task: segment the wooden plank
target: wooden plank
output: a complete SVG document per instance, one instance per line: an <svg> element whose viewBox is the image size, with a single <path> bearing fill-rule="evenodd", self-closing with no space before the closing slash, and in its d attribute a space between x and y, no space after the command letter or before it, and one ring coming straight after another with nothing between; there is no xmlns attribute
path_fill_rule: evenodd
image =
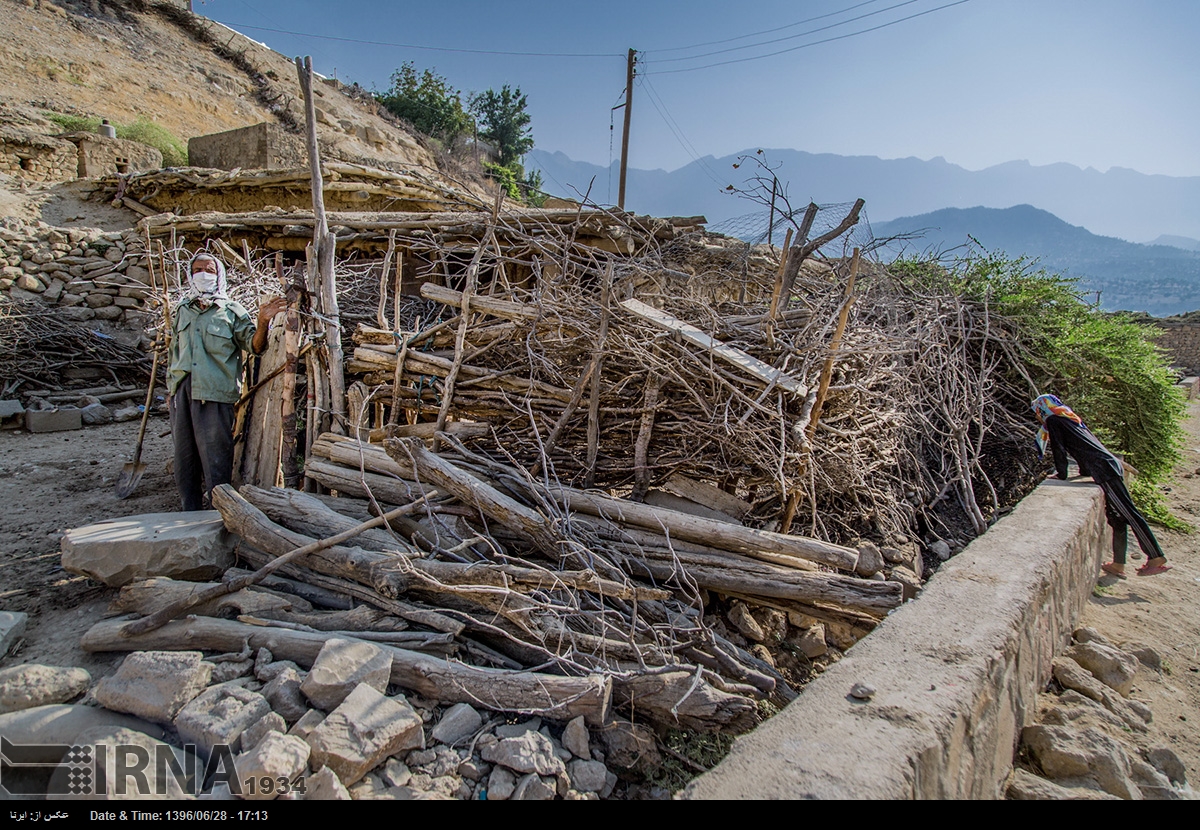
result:
<svg viewBox="0 0 1200 830"><path fill-rule="evenodd" d="M632 314L674 334L722 359L747 374L766 384L771 383L799 397L805 396L808 390L804 384L787 374L742 351L710 336L695 326L680 320L668 313L631 298L620 302L621 306Z"/></svg>
<svg viewBox="0 0 1200 830"><path fill-rule="evenodd" d="M471 296L470 301L471 311L478 312L505 319L521 322L535 321L539 314L538 308L533 305L497 299L489 296ZM433 300L460 309L463 301L463 292L428 283L422 284L420 291L423 298Z"/></svg>
<svg viewBox="0 0 1200 830"><path fill-rule="evenodd" d="M752 505L737 497L722 490L714 485L693 479L676 472L660 486L664 489L682 498L701 504L721 513L726 514L740 521L751 511Z"/></svg>

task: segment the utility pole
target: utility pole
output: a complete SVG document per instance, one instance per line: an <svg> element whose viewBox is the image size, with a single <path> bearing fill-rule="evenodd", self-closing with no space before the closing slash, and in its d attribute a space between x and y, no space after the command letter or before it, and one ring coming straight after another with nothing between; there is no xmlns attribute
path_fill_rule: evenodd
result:
<svg viewBox="0 0 1200 830"><path fill-rule="evenodd" d="M624 211L625 201L629 138L630 131L632 94L635 69L636 50L630 48L628 52L626 97L624 107L624 115L621 160L619 183L618 208Z"/></svg>

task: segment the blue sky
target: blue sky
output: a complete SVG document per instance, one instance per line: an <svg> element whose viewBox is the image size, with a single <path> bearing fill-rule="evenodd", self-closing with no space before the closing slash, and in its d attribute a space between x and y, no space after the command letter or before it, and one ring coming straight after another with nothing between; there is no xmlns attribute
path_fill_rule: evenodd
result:
<svg viewBox="0 0 1200 830"><path fill-rule="evenodd" d="M537 147L603 165L620 156L621 111L612 112L625 87L625 53L639 49L639 79L635 82L630 163L633 167L675 169L702 155L723 156L745 149L786 147L812 152L946 160L973 170L1016 159L1039 165L1063 162L1104 171L1115 166L1152 174L1200 177L1200 1L1187 0L966 0L764 0L639 0L580 3L569 0L503 0L432 3L295 0L194 0L194 11L232 26L288 56L311 55L317 72L383 90L392 71L406 61L434 69L466 93L511 84L527 94Z"/></svg>

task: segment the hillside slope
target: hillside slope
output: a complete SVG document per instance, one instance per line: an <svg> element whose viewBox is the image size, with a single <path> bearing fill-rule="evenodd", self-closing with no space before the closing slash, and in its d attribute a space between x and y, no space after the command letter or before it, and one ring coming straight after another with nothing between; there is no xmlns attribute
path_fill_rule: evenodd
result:
<svg viewBox="0 0 1200 830"><path fill-rule="evenodd" d="M0 12L6 23L0 27L0 121L52 134L60 128L39 116L46 111L105 118L115 122L130 122L144 116L183 139L268 121L293 128L304 123L303 101L294 64L286 57L215 22L186 11L186 4L167 0L62 0L58 6L41 0L0 0ZM324 154L346 161L437 170L434 155L404 128L381 118L367 95L334 81L316 85L319 137Z"/></svg>
<svg viewBox="0 0 1200 830"><path fill-rule="evenodd" d="M919 238L890 246L893 256L903 247L909 253L956 248L977 241L985 250L1038 259L1038 265L1079 279L1081 289L1100 292L1101 306L1108 310L1144 311L1161 317L1200 308L1200 254L1164 245L1141 245L1110 237L1095 235L1084 228L1072 225L1047 212L1025 204L1005 209L976 208L962 209L951 208L871 225L877 239L902 234L919 234Z"/></svg>

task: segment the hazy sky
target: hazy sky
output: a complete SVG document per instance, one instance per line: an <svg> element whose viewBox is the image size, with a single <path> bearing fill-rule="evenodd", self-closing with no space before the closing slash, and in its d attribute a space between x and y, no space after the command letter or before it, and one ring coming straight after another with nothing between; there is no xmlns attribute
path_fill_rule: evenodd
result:
<svg viewBox="0 0 1200 830"><path fill-rule="evenodd" d="M232 26L288 56L312 55L316 71L382 91L394 69L406 61L437 71L465 93L510 84L527 93L536 146L602 165L619 157L622 97L628 48L639 50L639 78L635 81L630 166L674 170L698 156L721 156L762 146L888 158L939 156L972 170L1015 159L1039 165L1062 162L1104 171L1115 166L1152 174L1200 177L1200 2L1196 0L769 0L610 0L598 4L562 0L462 0L434 3L297 0L194 0L194 11Z"/></svg>

